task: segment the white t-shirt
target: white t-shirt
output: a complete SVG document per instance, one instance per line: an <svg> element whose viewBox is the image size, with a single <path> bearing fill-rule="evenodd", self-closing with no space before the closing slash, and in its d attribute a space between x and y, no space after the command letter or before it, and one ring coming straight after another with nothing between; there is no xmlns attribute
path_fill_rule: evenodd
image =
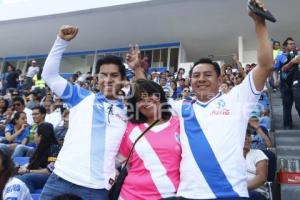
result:
<svg viewBox="0 0 300 200"><path fill-rule="evenodd" d="M2 196L3 200L32 200L29 190L26 185L22 181L18 179L13 177L12 179L11 177L5 186Z"/></svg>
<svg viewBox="0 0 300 200"><path fill-rule="evenodd" d="M26 107L25 106L24 112L26 113L27 121L28 124L31 125L34 123L32 116L32 110Z"/></svg>
<svg viewBox="0 0 300 200"><path fill-rule="evenodd" d="M55 110L51 113L49 114L47 113L45 117L45 122L51 123L55 129L59 124L60 124L62 120L62 116L60 110L61 109L57 109Z"/></svg>
<svg viewBox="0 0 300 200"><path fill-rule="evenodd" d="M219 93L207 103L196 101L188 103L188 101L170 102L171 106L180 117L181 127L180 139L182 146L182 157L180 173L181 173L180 182L177 195L187 198L196 199L233 198L240 197L248 197L247 185L246 166L245 160L243 156L243 149L247 124L248 123L249 115L257 103L260 96L260 92L256 91L252 77L252 73L250 73L241 84L232 89L228 94Z"/></svg>
<svg viewBox="0 0 300 200"><path fill-rule="evenodd" d="M95 94L90 91L80 87L77 84L73 85L59 75L59 66L63 52L69 42L57 38L53 46L45 63L42 76L53 92L63 100L67 104L70 109L69 120L69 127L64 140L64 144L56 160L55 165L54 173L60 177L72 183L85 187L96 189L109 189L115 178L115 160L127 123L126 115L123 103L118 100L113 101L105 98L103 94L99 93Z"/></svg>
<svg viewBox="0 0 300 200"><path fill-rule="evenodd" d="M33 76L36 75L39 71L40 70L38 66L30 66L28 69L26 76L31 78L35 77Z"/></svg>
<svg viewBox="0 0 300 200"><path fill-rule="evenodd" d="M257 149L250 149L246 156L247 172L247 181L249 181L253 179L256 175L256 164L261 161L264 160L268 160L268 158L261 150ZM266 189L265 186L262 186L254 190L262 194L266 197L268 197L268 194Z"/></svg>

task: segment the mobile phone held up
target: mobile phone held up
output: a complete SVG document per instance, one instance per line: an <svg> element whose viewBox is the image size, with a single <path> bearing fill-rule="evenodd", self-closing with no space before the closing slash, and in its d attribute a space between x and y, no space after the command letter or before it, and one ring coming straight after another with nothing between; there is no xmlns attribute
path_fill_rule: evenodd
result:
<svg viewBox="0 0 300 200"><path fill-rule="evenodd" d="M274 23L277 21L275 17L271 14L271 12L267 10L268 11L265 11L257 5L252 1L251 0L248 4L248 7L250 10L252 12L258 16L259 16Z"/></svg>

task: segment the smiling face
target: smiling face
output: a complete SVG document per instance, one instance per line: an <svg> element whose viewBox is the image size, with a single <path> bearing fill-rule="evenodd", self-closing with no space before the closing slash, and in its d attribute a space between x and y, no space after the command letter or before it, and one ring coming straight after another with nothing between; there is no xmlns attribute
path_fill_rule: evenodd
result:
<svg viewBox="0 0 300 200"><path fill-rule="evenodd" d="M212 98L218 93L220 85L221 85L221 77L218 77L213 65L211 64L206 63L203 63L196 65L193 69L191 76L191 82L192 90L195 92L197 99L203 102L207 102L208 101Z"/></svg>
<svg viewBox="0 0 300 200"><path fill-rule="evenodd" d="M33 109L32 112L32 116L34 123L35 123L39 124L43 122L45 117L45 114L43 114L38 110L40 109Z"/></svg>
<svg viewBox="0 0 300 200"><path fill-rule="evenodd" d="M98 83L99 89L107 98L111 99L115 99L117 96L118 92L122 87L122 77L118 66L114 64L103 64L100 69L100 71L98 77L99 81Z"/></svg>
<svg viewBox="0 0 300 200"><path fill-rule="evenodd" d="M158 119L159 117L160 112L161 108L160 97L160 93L156 93L149 95L148 93L144 92L140 94L142 95L137 103L137 109L150 121Z"/></svg>

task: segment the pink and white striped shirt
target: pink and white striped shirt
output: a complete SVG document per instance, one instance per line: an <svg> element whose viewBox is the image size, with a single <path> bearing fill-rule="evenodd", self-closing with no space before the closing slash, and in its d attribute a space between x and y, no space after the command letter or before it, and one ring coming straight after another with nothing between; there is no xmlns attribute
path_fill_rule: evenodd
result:
<svg viewBox="0 0 300 200"><path fill-rule="evenodd" d="M170 120L162 124L153 127L138 141L135 147L129 163L129 169L128 174L122 187L121 195L121 199L128 200L143 200L141 199L154 200L175 196L179 183L180 174L179 172L181 157L181 149L179 133L180 132L179 123L179 119L173 115ZM127 157L133 144L136 139L148 125L146 124L136 124L128 123L127 129L125 134L123 137L119 151L122 156Z"/></svg>

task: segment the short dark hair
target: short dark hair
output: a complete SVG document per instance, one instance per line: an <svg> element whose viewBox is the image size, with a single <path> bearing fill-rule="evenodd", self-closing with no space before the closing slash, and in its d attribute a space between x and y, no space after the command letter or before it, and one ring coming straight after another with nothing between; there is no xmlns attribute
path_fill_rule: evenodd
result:
<svg viewBox="0 0 300 200"><path fill-rule="evenodd" d="M218 77L221 75L221 69L218 63L217 62L213 62L210 58L202 58L200 59L196 62L194 64L189 73L190 77L192 77L192 74L193 70L197 65L202 64L209 64L213 66L216 73Z"/></svg>
<svg viewBox="0 0 300 200"><path fill-rule="evenodd" d="M21 103L23 105L25 105L25 102L23 98L19 96L15 96L17 97L14 97L12 101L13 103L17 101Z"/></svg>
<svg viewBox="0 0 300 200"><path fill-rule="evenodd" d="M101 66L105 64L114 64L118 66L120 74L121 74L122 79L125 78L126 74L126 69L124 64L123 63L123 59L120 57L111 55L107 55L109 56L106 56L98 60L96 66L96 73L97 75L100 71Z"/></svg>
<svg viewBox="0 0 300 200"><path fill-rule="evenodd" d="M287 46L288 42L289 41L293 41L295 40L291 37L288 37L288 39L287 37L283 43L283 46Z"/></svg>
<svg viewBox="0 0 300 200"><path fill-rule="evenodd" d="M142 123L146 123L147 119L142 113L137 110L137 103L140 99L141 95L141 93L146 93L149 95L156 94L154 93L159 93L160 95L160 103L162 103L161 109L163 110L161 117L164 120L168 120L171 116L172 115L170 111L169 112L170 105L167 103L168 101L166 97L165 93L160 85L153 81L141 79L135 82L137 83L132 87L136 87L132 90L134 93L131 98L128 99L128 106L134 106L132 107L128 107L127 114L127 115L132 123L136 123L138 124Z"/></svg>
<svg viewBox="0 0 300 200"><path fill-rule="evenodd" d="M31 109L32 110L40 110L38 111L42 114L45 114L45 116L47 112L44 106L36 106Z"/></svg>

